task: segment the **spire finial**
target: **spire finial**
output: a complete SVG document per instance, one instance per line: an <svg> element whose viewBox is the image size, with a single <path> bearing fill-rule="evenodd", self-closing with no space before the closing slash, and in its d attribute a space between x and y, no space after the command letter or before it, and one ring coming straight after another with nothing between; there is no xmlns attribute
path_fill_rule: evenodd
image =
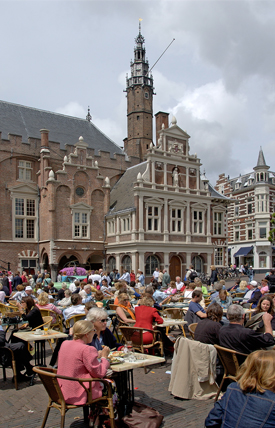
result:
<svg viewBox="0 0 275 428"><path fill-rule="evenodd" d="M141 33L141 24L142 18L139 18L139 36Z"/></svg>
<svg viewBox="0 0 275 428"><path fill-rule="evenodd" d="M90 108L88 105L88 113L86 117L86 119L89 123L90 121L91 123L92 117L90 113Z"/></svg>

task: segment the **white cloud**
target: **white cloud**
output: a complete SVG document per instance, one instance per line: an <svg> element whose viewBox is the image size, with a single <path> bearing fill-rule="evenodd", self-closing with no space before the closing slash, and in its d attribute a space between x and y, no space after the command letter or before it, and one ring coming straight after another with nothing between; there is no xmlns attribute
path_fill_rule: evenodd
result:
<svg viewBox="0 0 275 428"><path fill-rule="evenodd" d="M66 115L77 117L84 119L86 118L87 112L79 103L75 101L72 101L62 107L58 107L55 111L58 113L60 113Z"/></svg>

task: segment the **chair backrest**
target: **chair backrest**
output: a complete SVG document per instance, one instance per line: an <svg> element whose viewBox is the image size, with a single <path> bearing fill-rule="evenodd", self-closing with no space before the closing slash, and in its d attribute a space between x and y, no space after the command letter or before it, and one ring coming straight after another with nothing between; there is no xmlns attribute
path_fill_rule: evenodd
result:
<svg viewBox="0 0 275 428"><path fill-rule="evenodd" d="M194 340L194 335L196 328L198 324L199 323L193 323L189 325L188 328L190 334L193 340Z"/></svg>
<svg viewBox="0 0 275 428"><path fill-rule="evenodd" d="M241 293L243 292L238 292L240 293L236 293L235 296L236 297L243 297L245 294L245 292Z"/></svg>
<svg viewBox="0 0 275 428"><path fill-rule="evenodd" d="M2 315L4 315L8 312L10 311L10 307L2 303L0 303L0 311Z"/></svg>
<svg viewBox="0 0 275 428"><path fill-rule="evenodd" d="M46 368L33 367L33 371L35 371L39 376L51 400L60 404L65 403L65 400L62 392L57 380L57 371L56 369Z"/></svg>
<svg viewBox="0 0 275 428"><path fill-rule="evenodd" d="M114 304L109 303L109 309L112 310L117 310L115 309L119 306Z"/></svg>
<svg viewBox="0 0 275 428"><path fill-rule="evenodd" d="M198 323L198 322L200 319L196 314L188 309L188 310L185 315L184 320L185 318L185 322L186 320L188 324L189 325L193 323Z"/></svg>
<svg viewBox="0 0 275 428"><path fill-rule="evenodd" d="M52 318L53 320L52 316L44 316L43 318L42 316L43 322L44 323L39 326L38 326L31 330L34 331L43 327L43 328L46 327L50 327L50 326L52 322Z"/></svg>
<svg viewBox="0 0 275 428"><path fill-rule="evenodd" d="M163 312L163 314L171 315L171 318L174 319L182 319L183 315L183 310L180 308L166 308Z"/></svg>
<svg viewBox="0 0 275 428"><path fill-rule="evenodd" d="M248 355L237 352L237 351L222 347L218 345L214 345L217 350L218 355L221 362L224 368L225 373L223 374L226 376L231 376L235 377L238 370L241 364L244 362Z"/></svg>
<svg viewBox="0 0 275 428"><path fill-rule="evenodd" d="M76 315L72 315L70 318L66 319L66 328L69 328L73 326L75 322L76 322L85 318L85 314L74 314Z"/></svg>

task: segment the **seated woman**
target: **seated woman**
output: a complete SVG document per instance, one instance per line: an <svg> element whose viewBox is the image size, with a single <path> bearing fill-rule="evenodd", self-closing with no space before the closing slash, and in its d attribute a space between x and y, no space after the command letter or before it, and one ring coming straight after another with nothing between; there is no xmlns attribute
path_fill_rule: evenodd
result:
<svg viewBox="0 0 275 428"><path fill-rule="evenodd" d="M102 291L100 290L98 290L95 292L94 299L95 302L99 308L102 307L106 307L107 300L105 298L104 300L104 295ZM98 302L99 304L99 305L97 304Z"/></svg>
<svg viewBox="0 0 275 428"><path fill-rule="evenodd" d="M272 329L275 330L275 313L274 302L271 296L269 295L266 295L262 296L258 303L254 313L252 316L252 320L254 316L260 313L264 313L265 312L270 313L273 317L272 322L271 320ZM262 327L264 327L264 325L263 320L259 325L260 329Z"/></svg>
<svg viewBox="0 0 275 428"><path fill-rule="evenodd" d="M215 345L215 344L219 344L219 332L222 325L220 324L223 314L223 309L218 303L214 302L206 309L207 318L199 321L196 328L194 336L195 340L199 341L203 343Z"/></svg>
<svg viewBox="0 0 275 428"><path fill-rule="evenodd" d="M268 293L269 291L269 283L267 279L262 279L261 282L261 293L264 294Z"/></svg>
<svg viewBox="0 0 275 428"><path fill-rule="evenodd" d="M157 309L153 307L154 303L153 298L147 295L140 300L140 305L135 308L136 323L135 323L134 327L140 327L146 329L153 329L153 322L156 322L158 324L163 324L163 318L158 314ZM152 343L153 337L152 333L148 332L143 332L143 343L148 344ZM135 342L134 339L133 337L133 342Z"/></svg>
<svg viewBox="0 0 275 428"><path fill-rule="evenodd" d="M62 314L62 310L56 307L54 304L50 303L49 302L49 298L47 293L45 292L41 292L38 297L38 302L36 306L40 309L42 309L49 310L58 314ZM53 313L51 316L53 317L52 324L56 323L56 317Z"/></svg>
<svg viewBox="0 0 275 428"><path fill-rule="evenodd" d="M177 290L175 281L171 281L170 284L170 285L165 291L164 289L164 293L171 295L173 295L177 293Z"/></svg>
<svg viewBox="0 0 275 428"><path fill-rule="evenodd" d="M41 313L38 307L36 306L34 301L32 297L23 297L21 301L21 303L17 302L17 306L19 310L19 311L22 315L22 319L25 321L28 321L28 326L32 329L41 326L43 323L43 319L41 315Z"/></svg>
<svg viewBox="0 0 275 428"><path fill-rule="evenodd" d="M135 315L133 309L129 307L130 299L128 294L126 293L122 293L118 295L118 306L116 309L117 316L125 323L128 324L134 324L136 321Z"/></svg>
<svg viewBox="0 0 275 428"><path fill-rule="evenodd" d="M118 343L115 337L112 333L107 327L108 314L107 314L106 310L102 308L95 307L90 309L86 317L87 320L93 323L95 329L95 333L91 342L89 345L94 346L98 351L102 350L104 346L108 346L111 349L115 348L117 349L123 345Z"/></svg>
<svg viewBox="0 0 275 428"><path fill-rule="evenodd" d="M186 289L185 289L184 293L184 297L186 298L190 298L190 299L192 298L192 294L196 287L196 284L194 283L190 283Z"/></svg>
<svg viewBox="0 0 275 428"><path fill-rule="evenodd" d="M238 293L245 293L250 290L249 289L247 286L247 284L248 286L247 281L243 280L240 283L238 289L237 287L235 291Z"/></svg>
<svg viewBox="0 0 275 428"><path fill-rule="evenodd" d="M223 309L228 309L229 306L232 305L233 301L232 302L232 297L227 295L227 291L222 289L222 290L219 291L219 295L214 300L214 302L218 303Z"/></svg>
<svg viewBox="0 0 275 428"><path fill-rule="evenodd" d="M73 327L73 341L64 341L61 346L58 357L58 368L57 373L60 375L77 378L104 378L110 365L107 358L110 350L107 346L100 352L100 361L98 352L94 346L86 346L92 341L95 331L93 324L87 320L76 321ZM66 403L78 405L85 404L87 397L85 389L77 382L63 379L59 379L58 382L64 396ZM92 387L92 398L95 399L101 397L103 392L103 385L99 382L93 382Z"/></svg>
<svg viewBox="0 0 275 428"><path fill-rule="evenodd" d="M216 402L205 421L205 427L214 427L218 428L224 426L228 428L245 427L273 427L275 418L275 351L258 350L250 354L240 368L236 377L237 382L231 383L227 388L226 392L220 400Z"/></svg>
<svg viewBox="0 0 275 428"><path fill-rule="evenodd" d="M64 298L58 302L58 306L61 306L63 309L71 305L72 304L71 300L72 292L68 289L67 288L64 292Z"/></svg>

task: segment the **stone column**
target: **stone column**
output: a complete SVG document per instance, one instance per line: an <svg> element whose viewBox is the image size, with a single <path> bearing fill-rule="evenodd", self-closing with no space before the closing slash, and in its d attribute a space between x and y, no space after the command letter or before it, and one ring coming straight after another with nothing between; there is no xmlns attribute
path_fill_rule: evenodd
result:
<svg viewBox="0 0 275 428"><path fill-rule="evenodd" d="M186 215L186 242L189 243L191 242L191 220L190 215L191 217L190 208L190 202L187 202L186 211L185 209Z"/></svg>

